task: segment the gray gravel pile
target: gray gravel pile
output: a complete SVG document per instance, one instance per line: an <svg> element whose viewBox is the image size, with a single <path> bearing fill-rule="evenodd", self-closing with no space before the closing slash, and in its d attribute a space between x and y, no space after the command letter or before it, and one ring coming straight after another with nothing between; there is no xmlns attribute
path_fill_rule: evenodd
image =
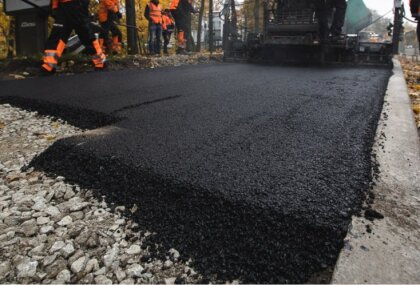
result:
<svg viewBox="0 0 420 285"><path fill-rule="evenodd" d="M176 249L170 249L163 258L148 258L144 263L142 257L149 256L147 240L157 234L140 229L137 224L125 216L124 212L136 212L136 207L127 209L123 206L110 207L104 200L100 201L94 198L91 191L67 183L64 177L49 178L43 173L25 167L34 157L42 152L58 139L84 132L59 120L38 116L36 112L29 112L7 105L0 105L0 282L25 283L86 283L109 284L157 283L196 282L202 278L189 265L192 261L182 257Z"/></svg>

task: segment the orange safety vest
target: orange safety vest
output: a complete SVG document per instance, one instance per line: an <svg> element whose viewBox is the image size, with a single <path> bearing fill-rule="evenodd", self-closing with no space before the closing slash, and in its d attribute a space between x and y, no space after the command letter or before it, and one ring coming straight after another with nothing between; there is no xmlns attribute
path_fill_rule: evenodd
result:
<svg viewBox="0 0 420 285"><path fill-rule="evenodd" d="M108 19L108 15L109 11L116 13L119 11L119 0L100 0L99 4L99 8L98 17L100 22L106 22Z"/></svg>
<svg viewBox="0 0 420 285"><path fill-rule="evenodd" d="M170 10L176 10L179 4L179 1L181 0L172 0L169 7Z"/></svg>
<svg viewBox="0 0 420 285"><path fill-rule="evenodd" d="M163 30L167 30L169 25L174 25L174 20L173 22L172 18L167 15L163 15L162 18L162 28Z"/></svg>
<svg viewBox="0 0 420 285"><path fill-rule="evenodd" d="M162 24L162 8L160 4L156 5L152 2L149 2L149 16L153 23L158 24Z"/></svg>

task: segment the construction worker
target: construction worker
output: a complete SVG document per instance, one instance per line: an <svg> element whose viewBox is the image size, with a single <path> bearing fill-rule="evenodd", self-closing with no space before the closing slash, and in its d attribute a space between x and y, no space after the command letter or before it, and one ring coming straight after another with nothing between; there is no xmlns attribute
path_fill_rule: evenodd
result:
<svg viewBox="0 0 420 285"><path fill-rule="evenodd" d="M190 30L188 26L188 15L196 12L192 5L192 0L172 0L169 8L171 13L175 20L175 24L177 31L177 53L181 54L185 53L187 38L185 34L187 32Z"/></svg>
<svg viewBox="0 0 420 285"><path fill-rule="evenodd" d="M319 22L320 28L320 34L321 40L326 40L330 38L330 37L335 38L340 37L342 33L342 28L344 25L345 17L347 6L346 0L315 0L317 17ZM335 9L332 22L331 28L329 28L328 20L330 15L333 8Z"/></svg>
<svg viewBox="0 0 420 285"><path fill-rule="evenodd" d="M170 41L171 35L173 32L175 27L174 25L174 21L172 17L169 9L165 9L163 12L162 17L162 21L163 37L164 43L163 50L164 54L168 54L168 50L167 48Z"/></svg>
<svg viewBox="0 0 420 285"><path fill-rule="evenodd" d="M49 72L53 72L56 70L58 63L58 58L60 58L63 52L70 34L74 29L84 47L85 46L87 53L91 55L93 64L96 69L103 69L105 64L106 58L105 54L103 53L98 40L90 29L89 14L88 10L89 4L89 0L53 0L52 3L53 15L55 19L51 33L47 41L43 59L42 70Z"/></svg>
<svg viewBox="0 0 420 285"><path fill-rule="evenodd" d="M418 21L420 20L420 0L410 0L410 10L413 18L414 18ZM417 39L419 43L419 49L420 47L420 25L418 22L417 24Z"/></svg>
<svg viewBox="0 0 420 285"><path fill-rule="evenodd" d="M118 54L121 52L122 34L116 23L122 16L119 10L119 0L100 0L99 5L99 11L98 15L100 24L102 28L99 41L100 41L102 47L105 47L108 52L112 52L114 54ZM112 43L110 43L109 36L110 31L112 35Z"/></svg>
<svg viewBox="0 0 420 285"><path fill-rule="evenodd" d="M145 18L149 21L149 40L148 45L150 54L160 55L160 50L162 30L162 8L160 4L159 5L159 0L151 0L146 6L144 14Z"/></svg>

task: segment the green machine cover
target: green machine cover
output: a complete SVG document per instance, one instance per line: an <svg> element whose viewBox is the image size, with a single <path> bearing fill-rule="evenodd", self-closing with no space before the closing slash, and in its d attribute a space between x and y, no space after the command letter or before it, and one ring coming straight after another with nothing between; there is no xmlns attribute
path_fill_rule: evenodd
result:
<svg viewBox="0 0 420 285"><path fill-rule="evenodd" d="M372 23L372 14L370 10L366 6L363 0L348 0L347 5L347 9L344 30L346 34L357 34L367 26Z"/></svg>

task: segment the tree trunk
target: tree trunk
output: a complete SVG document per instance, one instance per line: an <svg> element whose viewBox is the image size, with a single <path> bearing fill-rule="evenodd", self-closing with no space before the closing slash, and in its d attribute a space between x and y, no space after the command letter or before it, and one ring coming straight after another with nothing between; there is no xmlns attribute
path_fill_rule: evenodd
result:
<svg viewBox="0 0 420 285"><path fill-rule="evenodd" d="M213 52L214 41L214 37L213 20L213 0L209 0L209 13L208 11L209 19L209 49L210 53Z"/></svg>
<svg viewBox="0 0 420 285"><path fill-rule="evenodd" d="M193 51L195 51L195 45L194 40L191 33L192 31L191 27L192 25L192 13L188 13L187 20L187 24L188 28L187 31L185 31L184 30L187 41L187 46L186 50L190 52Z"/></svg>
<svg viewBox="0 0 420 285"><path fill-rule="evenodd" d="M138 54L139 51L138 46L137 34L136 23L136 18L135 5L134 0L127 0L125 1L126 5L126 15L127 33L127 37L128 53L131 54Z"/></svg>
<svg viewBox="0 0 420 285"><path fill-rule="evenodd" d="M259 28L260 14L260 2L259 0L255 0L254 13L254 32L257 33L259 32Z"/></svg>
<svg viewBox="0 0 420 285"><path fill-rule="evenodd" d="M14 57L15 43L14 37L15 35L15 19L14 17L10 17L9 30L7 36L5 31L5 38L7 42L7 58L11 59L12 58Z"/></svg>
<svg viewBox="0 0 420 285"><path fill-rule="evenodd" d="M197 33L197 40L196 51L199 52L200 52L201 48L201 42L202 24L203 16L205 4L205 0L201 0L201 4L200 6L198 22Z"/></svg>
<svg viewBox="0 0 420 285"><path fill-rule="evenodd" d="M237 30L237 15L235 5L236 7L235 0L231 0L231 12L232 10L231 17L231 33L236 36L238 31Z"/></svg>

